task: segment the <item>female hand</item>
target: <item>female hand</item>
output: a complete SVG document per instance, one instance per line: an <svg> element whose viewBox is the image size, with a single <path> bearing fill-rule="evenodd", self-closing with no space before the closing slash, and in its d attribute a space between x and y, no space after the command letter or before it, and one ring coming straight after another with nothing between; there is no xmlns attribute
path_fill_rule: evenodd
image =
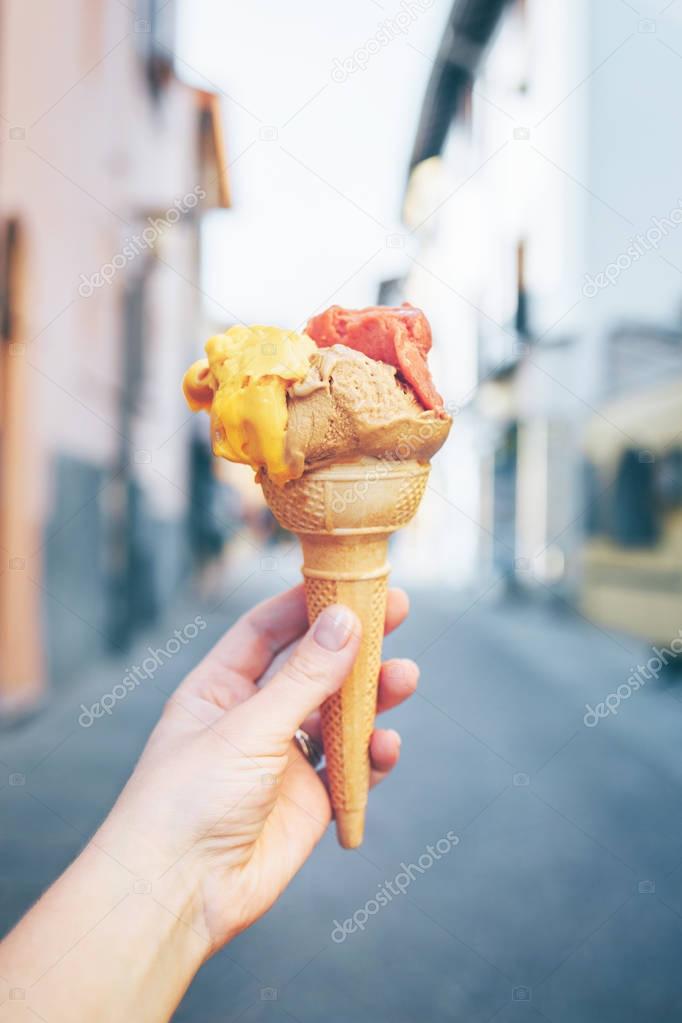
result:
<svg viewBox="0 0 682 1023"><path fill-rule="evenodd" d="M93 842L149 882L158 899L164 901L164 892L185 890L183 919L206 938L206 957L263 914L273 903L309 855L332 819L324 778L317 774L291 739L299 725L320 742L319 705L343 683L357 655L361 631L357 617L340 605L325 610L285 662L260 689L256 683L272 668L272 661L303 634L308 624L302 585L257 607L237 622L172 695L126 788ZM383 664L379 681L378 712L396 706L415 691L419 669L412 661L394 660ZM370 744L371 784L379 782L398 762L400 738L393 730L375 730ZM386 632L400 624L407 614L407 598L401 590L389 591Z"/></svg>

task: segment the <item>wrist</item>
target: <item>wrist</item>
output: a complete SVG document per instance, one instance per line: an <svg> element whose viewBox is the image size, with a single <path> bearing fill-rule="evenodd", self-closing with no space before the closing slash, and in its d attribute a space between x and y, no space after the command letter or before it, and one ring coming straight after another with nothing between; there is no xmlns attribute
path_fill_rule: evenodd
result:
<svg viewBox="0 0 682 1023"><path fill-rule="evenodd" d="M174 941L187 937L187 953L190 960L197 960L196 969L210 955L211 943L204 916L203 889L203 870L192 849L179 850L150 836L149 829L140 826L123 808L115 807L91 840L86 851L106 858L126 875L128 892L135 902L150 909L154 906L166 915L158 917L163 936Z"/></svg>
<svg viewBox="0 0 682 1023"><path fill-rule="evenodd" d="M192 886L137 878L115 855L99 844L100 832L3 942L1 971L10 986L25 989L27 1006L38 1016L59 1023L84 1023L95 1018L105 1022L131 1018L148 1023L159 1023L169 1019L210 950Z"/></svg>

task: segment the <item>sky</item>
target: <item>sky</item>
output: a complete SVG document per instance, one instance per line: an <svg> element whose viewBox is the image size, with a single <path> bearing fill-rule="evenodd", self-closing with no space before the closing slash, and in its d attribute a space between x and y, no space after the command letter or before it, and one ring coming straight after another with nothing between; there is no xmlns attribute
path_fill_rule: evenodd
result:
<svg viewBox="0 0 682 1023"><path fill-rule="evenodd" d="M213 0L188 0L180 6L179 52L182 74L202 87L217 87L222 95L234 209L212 213L205 224L204 288L209 316L220 328L238 320L298 327L314 312L334 303L358 307L375 301L380 280L401 275L405 267L400 216L410 152L429 74L450 5L449 0L351 0L343 5L323 5L307 0L285 5L269 0L230 5Z"/></svg>

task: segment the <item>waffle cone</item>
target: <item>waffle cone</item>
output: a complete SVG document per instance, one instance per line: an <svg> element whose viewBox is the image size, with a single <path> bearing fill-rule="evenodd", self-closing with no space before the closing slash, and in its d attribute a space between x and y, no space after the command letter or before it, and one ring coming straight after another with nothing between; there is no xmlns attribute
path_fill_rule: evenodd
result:
<svg viewBox="0 0 682 1023"><path fill-rule="evenodd" d="M339 841L344 848L356 848L362 842L369 781L369 744L374 724L386 605L387 582L390 569L387 559L389 534L408 523L416 512L426 485L430 465L416 461L388 462L381 459L365 458L305 472L303 476L279 488L265 475L261 481L268 505L281 525L299 536L303 555L303 570L309 621L313 622L322 610L330 604L343 603L356 612L362 624L362 639L359 654L352 672L338 693L329 698L322 707L322 727L329 782Z"/></svg>

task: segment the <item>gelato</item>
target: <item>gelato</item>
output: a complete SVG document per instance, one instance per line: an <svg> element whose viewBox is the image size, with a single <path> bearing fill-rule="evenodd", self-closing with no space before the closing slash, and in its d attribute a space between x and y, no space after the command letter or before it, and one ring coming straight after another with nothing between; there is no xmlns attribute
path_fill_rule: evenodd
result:
<svg viewBox="0 0 682 1023"><path fill-rule="evenodd" d="M286 452L287 404L287 387L305 378L309 371L309 358L317 350L313 341L305 335L268 326L234 326L224 333L213 337L206 344L207 359L196 362L186 373L183 382L183 390L190 409L210 411L213 453L232 461L250 464L254 469L265 468L275 482L284 483L293 476Z"/></svg>
<svg viewBox="0 0 682 1023"><path fill-rule="evenodd" d="M394 460L409 458L421 461L429 460L445 441L451 425L450 417L443 413L425 410L417 400L413 392L397 379L395 368L342 345L334 345L313 354L306 377L288 388L288 425L286 433L287 460L296 478L313 466L365 456Z"/></svg>
<svg viewBox="0 0 682 1023"><path fill-rule="evenodd" d="M360 310L347 310L335 305L308 321L306 333L314 339L320 348L340 343L362 352L371 358L394 366L411 386L426 409L443 408L443 401L435 388L426 361L432 342L430 325L423 312L407 303L399 307L370 307Z"/></svg>
<svg viewBox="0 0 682 1023"><path fill-rule="evenodd" d="M410 307L349 312L333 307L308 325L318 339L318 344L308 335L266 326L236 326L210 339L206 345L207 358L194 363L184 376L183 390L190 409L210 411L212 444L215 455L265 471L280 486L315 466L367 456L392 460L429 460L445 441L452 422L432 384L425 358L431 344L430 328L421 311ZM345 339L343 344L331 342L338 334Z"/></svg>

